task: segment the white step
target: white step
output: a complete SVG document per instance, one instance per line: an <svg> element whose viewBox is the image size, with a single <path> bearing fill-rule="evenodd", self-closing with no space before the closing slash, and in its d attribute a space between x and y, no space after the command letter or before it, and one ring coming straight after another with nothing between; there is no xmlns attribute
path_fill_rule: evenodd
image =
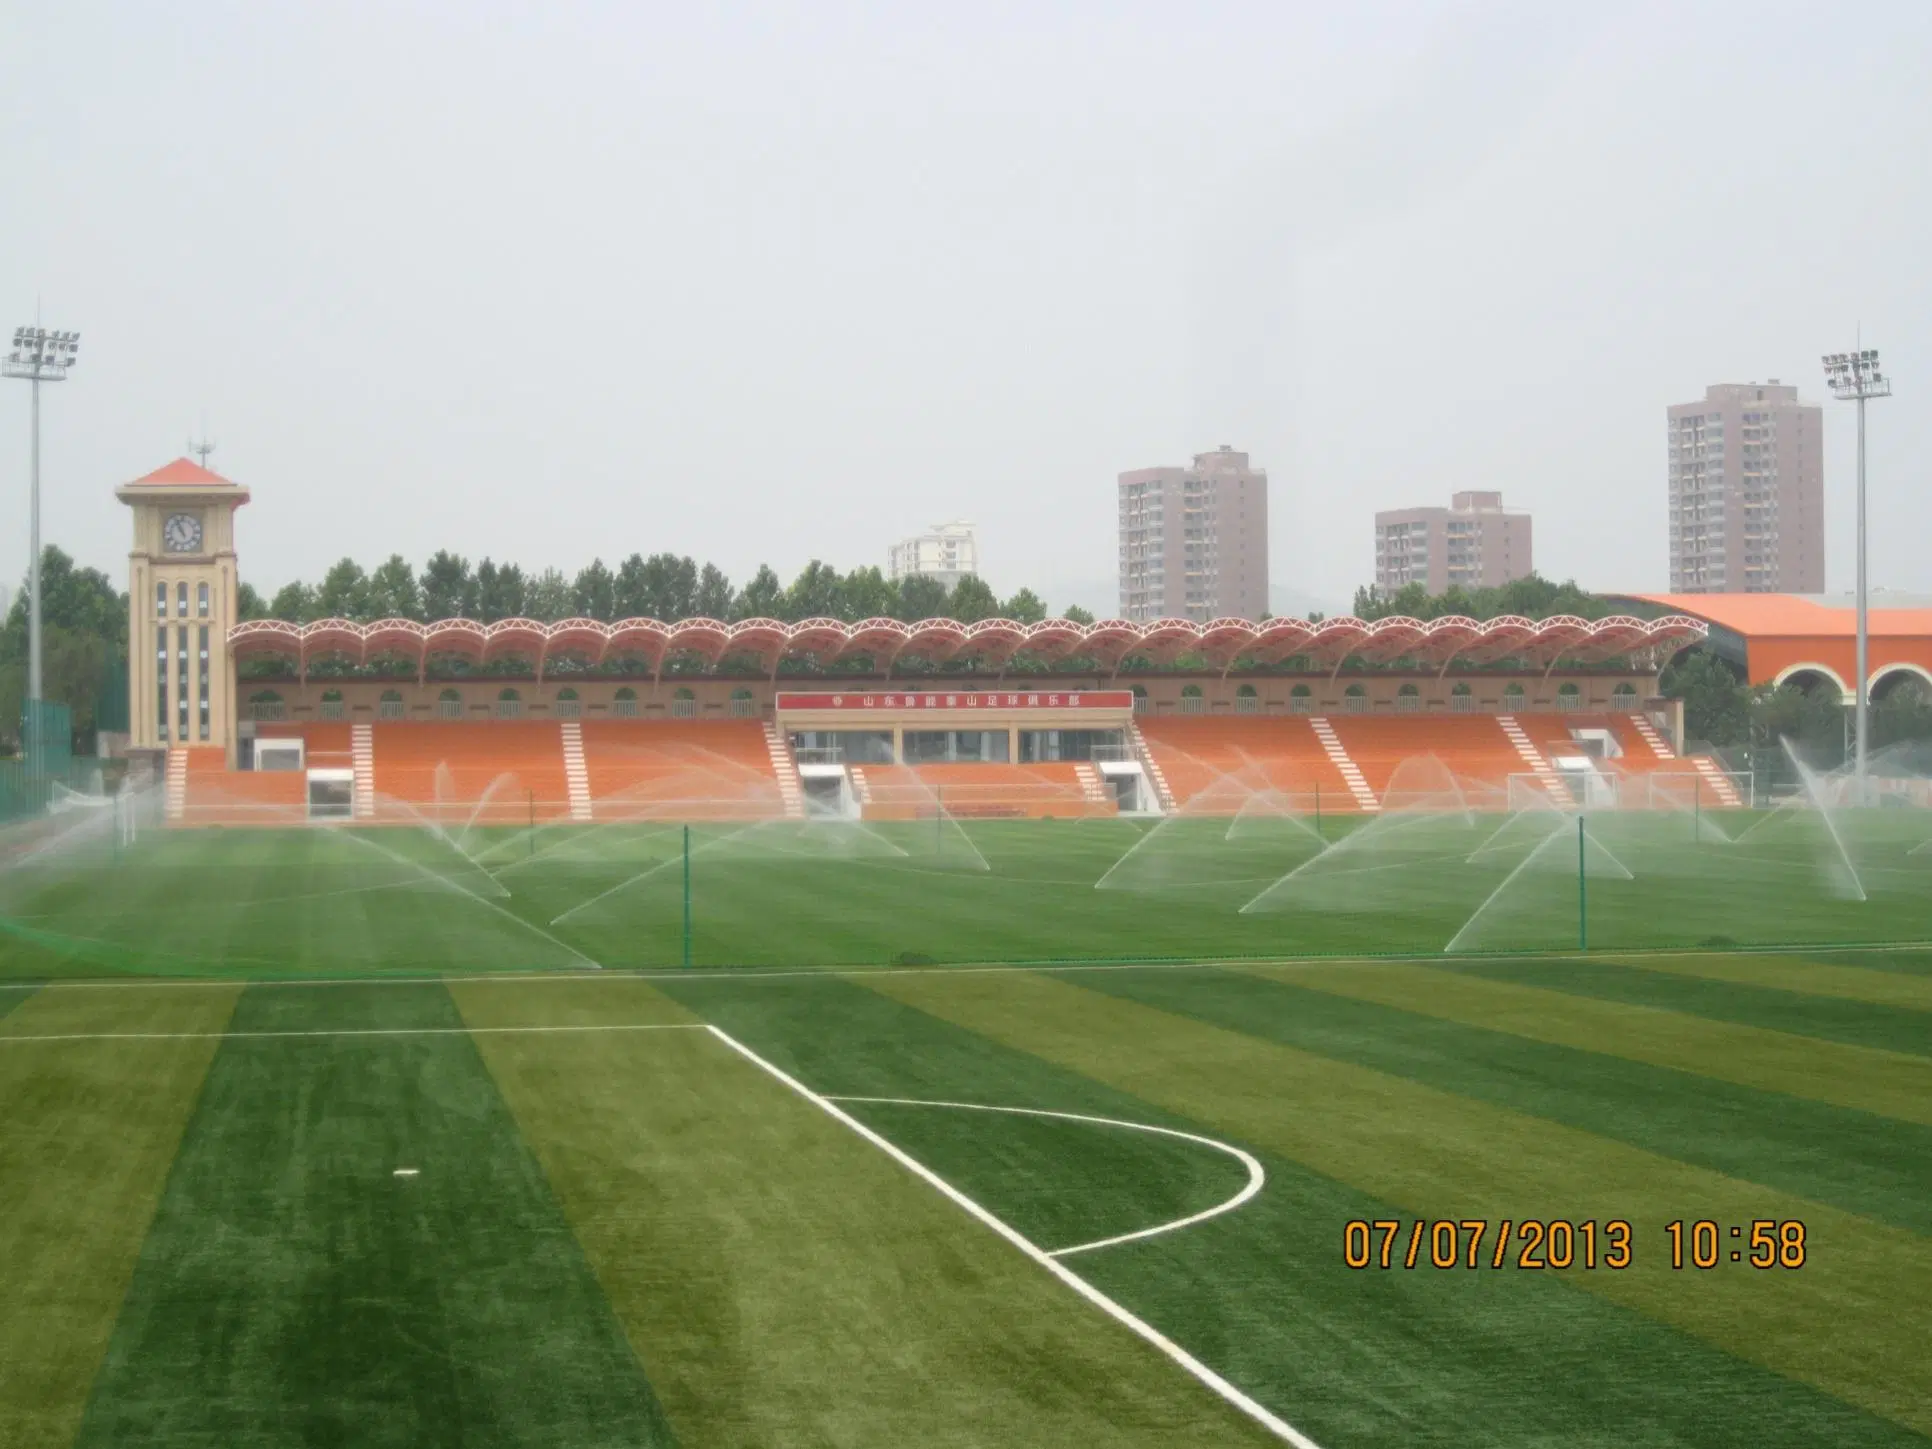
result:
<svg viewBox="0 0 1932 1449"><path fill-rule="evenodd" d="M1321 746L1344 780L1359 808L1368 813L1380 812L1381 807L1359 767L1348 754L1331 722L1324 716L1311 716L1309 722Z"/></svg>
<svg viewBox="0 0 1932 1449"><path fill-rule="evenodd" d="M1732 808L1740 807L1743 802L1730 778L1722 772L1708 756L1694 756L1691 762L1700 775L1708 784L1721 805Z"/></svg>
<svg viewBox="0 0 1932 1449"><path fill-rule="evenodd" d="M806 812L801 778L787 738L774 721L766 721L764 731L768 753L777 782L785 816L789 818L804 818Z"/></svg>
<svg viewBox="0 0 1932 1449"><path fill-rule="evenodd" d="M854 765L848 769L855 797L861 806L871 804L871 792L862 766Z"/></svg>
<svg viewBox="0 0 1932 1449"><path fill-rule="evenodd" d="M1127 728L1129 737L1143 770L1152 784L1159 809L1164 813L1172 813L1176 808L1175 798L1160 766L1147 744L1137 722L1130 717Z"/></svg>
<svg viewBox="0 0 1932 1449"><path fill-rule="evenodd" d="M1670 760L1677 757L1647 716L1633 713L1629 717L1639 735L1660 759Z"/></svg>
<svg viewBox="0 0 1932 1449"><path fill-rule="evenodd" d="M1108 803L1110 796L1100 772L1090 763L1082 762L1075 765L1076 776L1081 786L1084 798L1088 803L1102 805Z"/></svg>
<svg viewBox="0 0 1932 1449"><path fill-rule="evenodd" d="M1548 762L1513 715L1497 715L1496 719L1509 741L1545 788L1559 804L1569 808L1576 803L1561 775Z"/></svg>
<svg viewBox="0 0 1932 1449"><path fill-rule="evenodd" d="M593 820L593 810L583 745L581 722L577 721L564 721L560 723L563 758L571 820L586 822Z"/></svg>
<svg viewBox="0 0 1932 1449"><path fill-rule="evenodd" d="M166 818L171 821L179 821L185 816L188 756L186 748L176 748L169 751L166 772Z"/></svg>
<svg viewBox="0 0 1932 1449"><path fill-rule="evenodd" d="M353 790L353 814L360 819L373 818L375 814L373 770L373 729L371 723L352 724L351 754L354 777Z"/></svg>

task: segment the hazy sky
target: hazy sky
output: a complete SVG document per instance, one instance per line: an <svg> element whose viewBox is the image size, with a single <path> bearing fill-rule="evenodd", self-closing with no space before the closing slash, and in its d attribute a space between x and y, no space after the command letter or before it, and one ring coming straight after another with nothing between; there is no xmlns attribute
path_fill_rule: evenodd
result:
<svg viewBox="0 0 1932 1449"><path fill-rule="evenodd" d="M976 520L989 581L1113 609L1114 475L1231 442L1270 470L1274 584L1337 605L1372 576L1371 513L1488 486L1535 513L1539 569L1604 590L1665 586L1664 408L1715 381L1786 380L1820 399L1819 353L1850 347L1860 321L1901 388L1873 410L1874 583L1932 592L1932 3L1685 4L921 3L742 5L0 3L0 319L81 330L81 366L46 398L46 537L122 577L128 524L111 488L178 455L206 416L218 469L254 488L240 536L243 574L265 589L355 557L454 549L544 567L669 548L726 567L883 564L890 539L950 516ZM0 540L9 580L25 569L27 388L0 389ZM1827 434L1830 586L1851 584L1851 408L1833 404Z"/></svg>

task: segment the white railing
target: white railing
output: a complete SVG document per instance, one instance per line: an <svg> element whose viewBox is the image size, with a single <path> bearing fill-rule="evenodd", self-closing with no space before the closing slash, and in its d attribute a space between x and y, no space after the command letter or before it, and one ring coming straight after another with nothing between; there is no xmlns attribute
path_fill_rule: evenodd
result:
<svg viewBox="0 0 1932 1449"><path fill-rule="evenodd" d="M639 712L638 701L633 698L621 698L613 701L611 708L612 715L616 717L629 718L637 717Z"/></svg>
<svg viewBox="0 0 1932 1449"><path fill-rule="evenodd" d="M698 701L694 698L674 698L670 704L670 715L675 718L695 718L699 712Z"/></svg>
<svg viewBox="0 0 1932 1449"><path fill-rule="evenodd" d="M462 719L464 711L463 702L459 699L439 699L438 704L438 717L444 719Z"/></svg>
<svg viewBox="0 0 1932 1449"><path fill-rule="evenodd" d="M1423 701L1419 695L1411 694L1409 695L1398 695L1395 701L1395 711L1401 713L1414 713L1421 712Z"/></svg>
<svg viewBox="0 0 1932 1449"><path fill-rule="evenodd" d="M555 704L554 712L557 718L564 719L576 719L582 716L582 702L578 699L559 699Z"/></svg>
<svg viewBox="0 0 1932 1449"><path fill-rule="evenodd" d="M1370 702L1366 694L1356 694L1354 695L1345 695L1343 701L1343 712L1350 714L1365 713L1369 711Z"/></svg>
<svg viewBox="0 0 1932 1449"><path fill-rule="evenodd" d="M379 719L400 719L406 716L406 707L405 702L399 699L384 699L379 701L377 713Z"/></svg>
<svg viewBox="0 0 1932 1449"><path fill-rule="evenodd" d="M1583 709L1585 705L1584 697L1579 693L1559 694L1556 698L1556 708L1560 711L1570 711Z"/></svg>
<svg viewBox="0 0 1932 1449"><path fill-rule="evenodd" d="M1450 698L1450 712L1455 713L1470 713L1478 711L1478 699L1472 694L1453 694Z"/></svg>
<svg viewBox="0 0 1932 1449"><path fill-rule="evenodd" d="M1207 701L1203 695L1183 695L1179 701L1178 711L1183 714L1198 714L1207 712Z"/></svg>
<svg viewBox="0 0 1932 1449"><path fill-rule="evenodd" d="M1315 713L1315 700L1312 694L1291 695L1290 702L1290 713L1298 715L1311 715Z"/></svg>
<svg viewBox="0 0 1932 1449"><path fill-rule="evenodd" d="M1258 714L1262 712L1262 702L1258 695L1236 695L1234 702L1234 711L1238 714Z"/></svg>
<svg viewBox="0 0 1932 1449"><path fill-rule="evenodd" d="M514 699L508 700L500 700L495 703L495 716L500 719L516 719L521 717L523 712L522 701Z"/></svg>
<svg viewBox="0 0 1932 1449"><path fill-rule="evenodd" d="M322 700L319 705L319 717L326 720L339 720L345 718L347 713L345 701L339 700Z"/></svg>
<svg viewBox="0 0 1932 1449"><path fill-rule="evenodd" d="M249 717L257 721L277 722L287 720L287 705L281 701L259 702L249 704Z"/></svg>
<svg viewBox="0 0 1932 1449"><path fill-rule="evenodd" d="M746 718L755 717L758 713L757 701L750 697L733 697L729 703L729 716L733 718Z"/></svg>

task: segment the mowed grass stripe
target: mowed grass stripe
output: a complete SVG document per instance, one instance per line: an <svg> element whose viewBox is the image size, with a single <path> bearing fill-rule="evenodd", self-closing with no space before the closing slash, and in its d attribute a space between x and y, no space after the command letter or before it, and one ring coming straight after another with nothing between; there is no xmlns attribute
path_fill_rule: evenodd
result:
<svg viewBox="0 0 1932 1449"><path fill-rule="evenodd" d="M1819 1444L1922 1445L1920 1437L1828 1395L1728 1355L1690 1335L1536 1273L1350 1273L1340 1261L1339 1223L1392 1216L1397 1208L1281 1156L1264 1153L1266 1188L1239 1211L1170 1235L1067 1259L1070 1266L1331 1449L1411 1449L1415 1445L1697 1446L1708 1449L1804 1449ZM692 979L663 987L790 1072L830 1092L1040 1106L1211 1133L1208 1126L845 980ZM1183 1162L1145 1136L1019 1118L850 1103L848 1107L1036 1241L1076 1242L1124 1226L1144 1226L1201 1204L1203 1172L1219 1173L1222 1160ZM1259 994L1279 991L1270 982L1226 978ZM1136 973L1177 982L1197 973ZM1229 1187L1223 1173L1208 1196Z"/></svg>
<svg viewBox="0 0 1932 1449"><path fill-rule="evenodd" d="M1303 986L1292 972L1152 971L1081 973L1082 986L1536 1116L1932 1236L1932 1129L1808 1099L1757 1090L1607 1054L1562 1046Z"/></svg>
<svg viewBox="0 0 1932 1449"><path fill-rule="evenodd" d="M1262 1444L1273 1439L874 1147L703 1031L664 1031L638 1037L491 1035L477 1042L543 1163L677 1431L688 1444L954 1445L1074 1443L1133 1446ZM465 1012L508 1012L515 987L477 984L453 988ZM626 1010L649 1010L650 986L632 981Z"/></svg>
<svg viewBox="0 0 1932 1449"><path fill-rule="evenodd" d="M1780 955L1698 953L1681 955L1657 954L1608 963L1721 982L1866 1003L1894 1009L1932 1012L1932 977L1891 970Z"/></svg>
<svg viewBox="0 0 1932 1449"><path fill-rule="evenodd" d="M1812 1099L1923 1125L1932 1125L1932 1058L1820 1040L1646 1006L1573 995L1564 990L1489 979L1434 967L1389 963L1236 967L1274 976L1301 986L1555 1044L1614 1055L1763 1090Z"/></svg>
<svg viewBox="0 0 1932 1449"><path fill-rule="evenodd" d="M0 1311L0 1445L36 1449L69 1444L78 1425L176 1151L218 1044L205 1040L0 1043L0 1263L5 1265L5 1302ZM30 995L7 993L0 1038L99 1030L106 1023L97 993L48 988ZM118 992L121 1025L161 1019L178 1029L218 1032L234 1006L236 990L175 991L135 988Z"/></svg>
<svg viewBox="0 0 1932 1449"><path fill-rule="evenodd" d="M223 1041L153 1223L77 1442L86 1449L131 1443L197 1445L518 1446L537 1443L649 1446L673 1443L636 1359L468 1036L459 1034ZM260 1031L461 1026L445 989L429 984L341 988L254 987L241 998L232 1027Z"/></svg>
<svg viewBox="0 0 1932 1449"><path fill-rule="evenodd" d="M1625 1218L1635 1223L1638 1256L1630 1271L1565 1274L1567 1281L1688 1331L1725 1350L1924 1432L1932 1431L1932 1364L1922 1347L1932 1336L1932 1243L1909 1233L1556 1124L1038 976L929 974L857 977L876 990L1077 1070L1430 1218ZM1802 1219L1809 1225L1809 1267L1769 1274L1730 1265L1710 1273L1675 1273L1668 1267L1664 1223L1681 1217L1747 1225L1755 1218Z"/></svg>
<svg viewBox="0 0 1932 1449"><path fill-rule="evenodd" d="M1440 968L1474 978L1541 987L1585 999L1637 1008L1648 1008L1741 1028L1777 1032L1812 1042L1911 1054L1932 1060L1932 1015L1825 995L1804 995L1785 990L1650 969L1641 959L1621 962L1568 958L1545 961L1515 959L1465 962L1444 958Z"/></svg>

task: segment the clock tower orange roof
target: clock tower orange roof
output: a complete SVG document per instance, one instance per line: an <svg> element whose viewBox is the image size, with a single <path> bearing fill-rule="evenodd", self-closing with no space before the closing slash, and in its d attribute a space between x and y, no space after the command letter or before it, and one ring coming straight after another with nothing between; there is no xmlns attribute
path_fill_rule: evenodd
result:
<svg viewBox="0 0 1932 1449"><path fill-rule="evenodd" d="M234 482L183 456L124 486L238 486Z"/></svg>

